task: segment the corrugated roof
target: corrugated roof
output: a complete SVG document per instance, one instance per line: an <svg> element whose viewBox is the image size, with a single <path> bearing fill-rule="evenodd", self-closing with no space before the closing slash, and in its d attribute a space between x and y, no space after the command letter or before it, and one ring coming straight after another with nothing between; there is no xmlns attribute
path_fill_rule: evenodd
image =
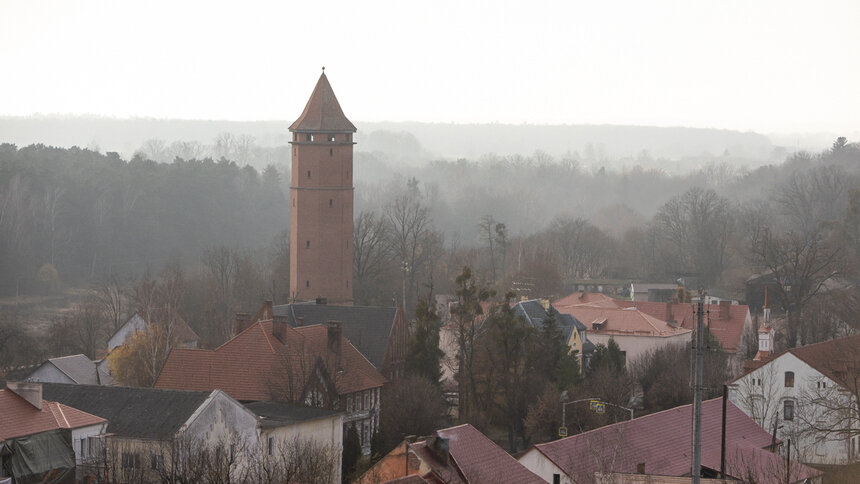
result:
<svg viewBox="0 0 860 484"><path fill-rule="evenodd" d="M436 472L448 482L460 482L481 483L485 482L504 483L545 483L542 479L526 468L509 454L468 423L458 426L436 431L433 435L448 439L450 458L447 467L427 446L425 441L411 444L410 448L417 454Z"/></svg>
<svg viewBox="0 0 860 484"><path fill-rule="evenodd" d="M108 432L122 436L147 439L171 439L180 428L204 402L210 395L212 391L188 391L90 385L78 385L51 383L43 383L43 395L48 398L82 410L108 420Z"/></svg>
<svg viewBox="0 0 860 484"><path fill-rule="evenodd" d="M290 126L289 130L294 131L355 132L356 128L345 116L339 104L331 86L323 71L300 117Z"/></svg>
<svg viewBox="0 0 860 484"><path fill-rule="evenodd" d="M304 326L320 324L325 324L329 321L339 321L343 323L343 335L378 369L382 368L397 314L398 308L392 307L336 306L332 305L307 303L308 304L293 304L273 306L275 316L287 316L289 325L295 327L299 324L297 318L302 318Z"/></svg>
<svg viewBox="0 0 860 484"><path fill-rule="evenodd" d="M38 409L8 388L0 390L0 441L17 437L25 436L57 429L72 429L104 423L105 419L100 417L58 402L43 399L41 409Z"/></svg>
<svg viewBox="0 0 860 484"><path fill-rule="evenodd" d="M603 470L607 459L611 459L613 472L637 472L637 465L644 462L646 473L673 476L688 475L690 471L692 442L692 405L687 405L611 425L555 441L532 446L578 482L590 482L595 471ZM771 444L771 435L730 402L727 402L727 427L726 438L727 470L730 475L747 477L748 473L754 473L757 482L774 483L785 475L772 472L785 462L780 456L763 449ZM721 417L722 399L718 398L702 402L702 466L719 471L721 447ZM792 469L799 476L797 480L818 475L818 471L792 462Z"/></svg>

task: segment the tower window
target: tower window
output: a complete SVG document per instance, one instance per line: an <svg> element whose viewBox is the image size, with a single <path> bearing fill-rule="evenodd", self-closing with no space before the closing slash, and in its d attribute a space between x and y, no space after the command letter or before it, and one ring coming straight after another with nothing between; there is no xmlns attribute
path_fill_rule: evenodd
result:
<svg viewBox="0 0 860 484"><path fill-rule="evenodd" d="M349 288L349 282L347 279L346 284L346 288Z"/></svg>
<svg viewBox="0 0 860 484"><path fill-rule="evenodd" d="M328 141L330 142L334 142L335 140L335 136L334 134L330 134L329 136L328 134Z"/></svg>
<svg viewBox="0 0 860 484"><path fill-rule="evenodd" d="M313 135L311 134L306 134L306 141L313 141Z"/></svg>
<svg viewBox="0 0 860 484"><path fill-rule="evenodd" d="M311 177L311 172L309 169L307 172L307 178L310 179Z"/></svg>
<svg viewBox="0 0 860 484"><path fill-rule="evenodd" d="M350 141L351 137L351 134L348 134L347 132L346 137L346 141Z"/></svg>
<svg viewBox="0 0 860 484"><path fill-rule="evenodd" d="M333 149L330 148L330 156L333 156Z"/></svg>
<svg viewBox="0 0 860 484"><path fill-rule="evenodd" d="M306 288L309 288L309 280L306 280Z"/></svg>
<svg viewBox="0 0 860 484"><path fill-rule="evenodd" d="M333 199L330 199L329 202L329 207L333 207Z"/></svg>
<svg viewBox="0 0 860 484"><path fill-rule="evenodd" d="M308 239L306 242L306 248L310 248L310 242Z"/></svg>

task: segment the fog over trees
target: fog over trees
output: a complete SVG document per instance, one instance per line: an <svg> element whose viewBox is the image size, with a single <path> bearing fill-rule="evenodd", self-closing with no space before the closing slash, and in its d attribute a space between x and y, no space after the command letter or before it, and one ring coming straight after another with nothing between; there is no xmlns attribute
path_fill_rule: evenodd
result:
<svg viewBox="0 0 860 484"><path fill-rule="evenodd" d="M823 283L835 275L851 278L858 263L860 147L842 137L818 153L794 152L780 162L749 169L718 158L674 176L650 163L624 165L617 159L596 160L574 151L559 157L540 151L519 155L485 154L472 159L438 159L419 164L402 163L388 151L355 153L355 297L358 304L391 305L405 298L410 315L418 298L455 291L455 280L465 266L472 267L476 279L500 295L517 286L532 296L559 296L570 290L573 280L603 278L671 282L680 277L724 295L743 299L743 281L754 273L770 270L784 275L797 288L774 296L781 311L795 315L817 300ZM71 314L32 327L65 338L63 350L90 353L133 307L111 306L121 292L128 299L147 277L154 281L166 273L179 274L186 289L176 307L208 347L229 337L233 312L253 310L264 298L286 303L289 293L289 148L260 148L251 135L223 133L207 144L146 140L131 157L74 147L0 144L0 296L50 296L78 288L96 293ZM19 324L33 315L4 309L4 324ZM259 169L247 163L261 152L271 153L272 162ZM790 340L824 337L800 333L806 329L793 322ZM102 307L104 328L92 326L95 307ZM25 338L26 332L8 331L15 338ZM171 156L167 163L151 160Z"/></svg>

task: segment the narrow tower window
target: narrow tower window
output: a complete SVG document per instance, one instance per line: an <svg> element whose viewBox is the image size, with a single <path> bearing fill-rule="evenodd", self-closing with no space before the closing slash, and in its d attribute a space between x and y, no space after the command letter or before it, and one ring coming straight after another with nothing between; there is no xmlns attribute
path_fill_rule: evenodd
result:
<svg viewBox="0 0 860 484"><path fill-rule="evenodd" d="M333 207L333 199L330 199L329 202L329 207Z"/></svg>
<svg viewBox="0 0 860 484"><path fill-rule="evenodd" d="M306 242L306 248L310 248L310 242L308 239Z"/></svg>
<svg viewBox="0 0 860 484"><path fill-rule="evenodd" d="M310 134L306 134L306 141L311 141L313 140L313 136Z"/></svg>
<svg viewBox="0 0 860 484"><path fill-rule="evenodd" d="M330 142L334 142L335 140L335 136L334 134L330 134L329 136L328 134L328 141Z"/></svg>
<svg viewBox="0 0 860 484"><path fill-rule="evenodd" d="M309 287L309 280L306 280L306 287L310 288Z"/></svg>
<svg viewBox="0 0 860 484"><path fill-rule="evenodd" d="M333 156L333 149L330 148L330 156Z"/></svg>
<svg viewBox="0 0 860 484"><path fill-rule="evenodd" d="M311 177L311 172L309 169L307 172L307 178L310 179Z"/></svg>

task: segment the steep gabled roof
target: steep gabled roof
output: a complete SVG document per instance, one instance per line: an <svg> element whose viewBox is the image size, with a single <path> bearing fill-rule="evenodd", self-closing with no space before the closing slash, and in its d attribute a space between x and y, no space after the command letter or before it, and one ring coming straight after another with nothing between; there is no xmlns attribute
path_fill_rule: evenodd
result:
<svg viewBox="0 0 860 484"><path fill-rule="evenodd" d="M355 132L356 128L345 116L339 104L331 86L323 71L301 115L290 127L289 131L302 131Z"/></svg>
<svg viewBox="0 0 860 484"><path fill-rule="evenodd" d="M286 316L290 326L297 327L299 318L302 318L302 326L323 325L330 321L339 321L343 323L343 334L377 369L381 369L392 334L398 311L395 307L338 306L323 304L304 303L273 306L275 316Z"/></svg>
<svg viewBox="0 0 860 484"><path fill-rule="evenodd" d="M98 368L98 365L83 354L79 354L61 357L51 358L46 362L52 365L74 382L80 384L91 384L95 385L112 383L112 378L106 373Z"/></svg>
<svg viewBox="0 0 860 484"><path fill-rule="evenodd" d="M611 460L613 472L636 473L638 463L644 463L648 474L675 476L689 475L690 467L692 405L685 405L631 420L610 425L555 441L536 445L531 448L540 452L577 482L589 482L595 471L604 470L604 465ZM751 473L756 476L756 482L774 482L785 475L772 472L785 464L781 456L763 449L771 444L772 436L730 402L726 402L726 427L727 471L731 476L746 477ZM702 402L702 467L719 470L721 449L721 416L722 398ZM816 470L792 462L792 474L797 473L798 480L820 474Z"/></svg>
<svg viewBox="0 0 860 484"><path fill-rule="evenodd" d="M221 389L237 400L248 401L260 401L271 400L275 393L286 391L292 394L292 398L298 398L313 371L321 362L326 365L339 395L381 386L387 381L365 357L341 335L342 371L332 374L331 363L336 357L328 347L327 327L320 325L292 328L285 324L283 329L285 344L273 335L273 320L253 324L215 350L199 350L177 349L172 350L154 386L158 388L172 388L194 390L206 390Z"/></svg>
<svg viewBox="0 0 860 484"><path fill-rule="evenodd" d="M108 432L126 437L149 439L171 439L180 428L211 395L212 391L188 391L90 385L78 385L51 383L42 384L44 396L104 418L108 420Z"/></svg>
<svg viewBox="0 0 860 484"><path fill-rule="evenodd" d="M410 449L414 452L441 477L447 482L457 482L480 483L486 482L503 483L528 483L543 484L545 481L527 469L509 454L479 431L469 424L464 424L458 426L436 431L433 435L448 439L450 458L447 465L428 447L426 441L417 442L410 445Z"/></svg>
<svg viewBox="0 0 860 484"><path fill-rule="evenodd" d="M23 398L7 388L0 391L0 443L4 440L59 429L72 429L104 423L106 419L55 401L42 400L41 410L35 407Z"/></svg>
<svg viewBox="0 0 860 484"><path fill-rule="evenodd" d="M860 377L860 335L846 337L790 349L786 351L791 353L832 380L854 391Z"/></svg>
<svg viewBox="0 0 860 484"><path fill-rule="evenodd" d="M517 314L521 315L530 326L540 329L545 321L551 313L555 318L556 323L561 330L566 342L570 339L574 326L580 331L587 330L587 327L580 321L572 315L559 312L554 306L550 305L549 311L545 310L541 300L535 299L518 302L514 306L514 310Z"/></svg>

